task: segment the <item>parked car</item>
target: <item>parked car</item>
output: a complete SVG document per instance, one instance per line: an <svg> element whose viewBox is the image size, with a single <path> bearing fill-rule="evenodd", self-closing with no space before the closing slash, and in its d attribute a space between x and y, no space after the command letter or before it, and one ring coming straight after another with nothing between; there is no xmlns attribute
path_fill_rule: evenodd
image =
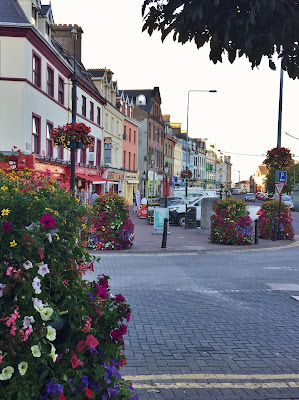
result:
<svg viewBox="0 0 299 400"><path fill-rule="evenodd" d="M176 223L176 224L181 226L185 226L186 203L182 204L179 204L169 207L169 213L170 219ZM196 209L196 220L198 224L200 224L201 216L201 205L202 197L198 198L197 198L189 203L187 207L187 209L191 207L195 207Z"/></svg>
<svg viewBox="0 0 299 400"><path fill-rule="evenodd" d="M255 195L252 193L246 193L245 196L245 201L250 201L254 202L255 200Z"/></svg>
<svg viewBox="0 0 299 400"><path fill-rule="evenodd" d="M282 195L281 197L281 201L288 205L292 211L293 209L294 211L294 206L292 197L287 195Z"/></svg>
<svg viewBox="0 0 299 400"><path fill-rule="evenodd" d="M167 198L167 205L168 207L172 205L172 204L178 202L176 201L185 202L184 197L178 196L170 196L168 197ZM164 207L165 205L165 197L161 197L159 200L159 203L160 207Z"/></svg>
<svg viewBox="0 0 299 400"><path fill-rule="evenodd" d="M262 199L263 201L267 201L274 200L274 195L272 194L266 194L268 193L264 194L263 198Z"/></svg>
<svg viewBox="0 0 299 400"><path fill-rule="evenodd" d="M260 192L257 197L259 201L260 200L264 200L263 199L265 195L264 193Z"/></svg>
<svg viewBox="0 0 299 400"><path fill-rule="evenodd" d="M239 193L239 189L235 188L233 188L232 193L234 195L238 195Z"/></svg>

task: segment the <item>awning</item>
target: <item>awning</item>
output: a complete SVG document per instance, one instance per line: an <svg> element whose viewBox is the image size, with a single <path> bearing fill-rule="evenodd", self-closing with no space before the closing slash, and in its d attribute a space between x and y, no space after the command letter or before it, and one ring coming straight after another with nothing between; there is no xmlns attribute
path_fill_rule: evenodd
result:
<svg viewBox="0 0 299 400"><path fill-rule="evenodd" d="M100 176L79 174L76 174L77 177L93 183L94 184L103 184L107 182L112 182L107 179Z"/></svg>
<svg viewBox="0 0 299 400"><path fill-rule="evenodd" d="M135 180L131 179L132 180L127 180L128 183L139 183L139 180Z"/></svg>

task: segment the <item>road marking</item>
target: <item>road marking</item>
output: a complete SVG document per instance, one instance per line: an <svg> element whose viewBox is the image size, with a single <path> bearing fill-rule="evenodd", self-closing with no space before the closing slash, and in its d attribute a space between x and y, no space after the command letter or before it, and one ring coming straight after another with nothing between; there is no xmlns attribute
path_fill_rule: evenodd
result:
<svg viewBox="0 0 299 400"><path fill-rule="evenodd" d="M155 388L160 389L209 389L213 388L224 389L260 389L283 388L299 388L299 378L299 374L262 375L261 374L251 375L216 374L166 374L164 375L150 375L124 376L124 379L131 381L135 389L151 389ZM236 381L236 379L243 382L228 382L231 381ZM176 381L174 382L164 382L166 381ZM195 381L202 381L200 382L193 382ZM261 382L256 382L257 380Z"/></svg>

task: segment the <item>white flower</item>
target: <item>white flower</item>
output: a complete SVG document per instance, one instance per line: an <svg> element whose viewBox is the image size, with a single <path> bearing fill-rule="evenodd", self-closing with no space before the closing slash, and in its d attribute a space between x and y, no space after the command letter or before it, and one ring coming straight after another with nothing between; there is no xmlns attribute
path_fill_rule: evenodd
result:
<svg viewBox="0 0 299 400"><path fill-rule="evenodd" d="M42 301L40 299L36 298L32 298L33 302L33 305L35 309L36 310L40 312L41 311L44 309L44 305Z"/></svg>
<svg viewBox="0 0 299 400"><path fill-rule="evenodd" d="M51 353L50 351L49 355L52 359L54 363L55 363L58 356L59 355L55 353L56 350L54 345L51 344Z"/></svg>
<svg viewBox="0 0 299 400"><path fill-rule="evenodd" d="M32 345L34 346L31 346L32 355L35 357L37 357L37 358L41 356L41 353L39 347L36 345Z"/></svg>
<svg viewBox="0 0 299 400"><path fill-rule="evenodd" d="M52 237L51 233L47 233L46 235L50 243L52 243Z"/></svg>
<svg viewBox="0 0 299 400"><path fill-rule="evenodd" d="M40 313L41 318L43 321L47 321L50 320L53 313L53 309L49 307L46 307L39 311Z"/></svg>
<svg viewBox="0 0 299 400"><path fill-rule="evenodd" d="M41 286L40 279L36 276L33 280L32 284L33 288L34 289L36 294L40 294L41 292L41 288L40 288Z"/></svg>
<svg viewBox="0 0 299 400"><path fill-rule="evenodd" d="M30 230L34 229L34 228L33 224L30 225L25 227L25 229Z"/></svg>
<svg viewBox="0 0 299 400"><path fill-rule="evenodd" d="M51 326L47 326L47 333L46 337L48 340L53 341L56 339L56 329Z"/></svg>
<svg viewBox="0 0 299 400"><path fill-rule="evenodd" d="M32 325L31 324L35 322L35 320L33 316L25 316L23 320L23 327L30 328L28 327L32 327Z"/></svg>
<svg viewBox="0 0 299 400"><path fill-rule="evenodd" d="M1 374L0 375L0 380L7 380L11 378L14 371L14 368L10 366L7 367L3 369Z"/></svg>
<svg viewBox="0 0 299 400"><path fill-rule="evenodd" d="M25 375L25 374L27 371L28 367L28 363L23 361L24 362L19 363L18 365L18 369L21 376Z"/></svg>
<svg viewBox="0 0 299 400"><path fill-rule="evenodd" d="M43 264L39 266L38 274L44 277L47 273L50 273L50 269L49 271L48 266L47 264Z"/></svg>
<svg viewBox="0 0 299 400"><path fill-rule="evenodd" d="M0 297L4 296L3 295L3 289L7 286L4 284L0 283Z"/></svg>
<svg viewBox="0 0 299 400"><path fill-rule="evenodd" d="M24 263L23 264L24 268L27 270L33 267L32 263L28 260Z"/></svg>

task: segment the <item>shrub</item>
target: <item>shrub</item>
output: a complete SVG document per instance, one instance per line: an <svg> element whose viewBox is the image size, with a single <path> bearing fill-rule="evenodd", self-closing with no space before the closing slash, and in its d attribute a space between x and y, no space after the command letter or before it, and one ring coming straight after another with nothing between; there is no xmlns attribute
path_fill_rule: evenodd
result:
<svg viewBox="0 0 299 400"><path fill-rule="evenodd" d="M129 216L129 210L127 201L121 196L115 193L106 193L98 197L95 202L92 209L93 216L91 219L92 228L88 239L87 246L94 249L101 250L113 250L111 249L120 250L129 248L132 246L134 239L134 226Z"/></svg>
<svg viewBox="0 0 299 400"><path fill-rule="evenodd" d="M252 221L249 216L249 213L246 207L246 203L238 199L228 198L220 201L216 204L215 214L211 218L211 229L210 238L211 242L215 243L240 245L251 244L253 239L253 230L251 226Z"/></svg>
<svg viewBox="0 0 299 400"><path fill-rule="evenodd" d="M67 399L77 400L85 398L102 399L130 399L137 398L130 384L121 379L119 368L125 363L123 335L127 332L127 327L123 322L130 319L130 308L121 294L112 297L109 289L108 276L99 276L96 282L88 282L83 279L85 272L93 269L93 258L87 254L81 244L80 229L84 228L85 209L67 192L59 188L51 178L31 171L5 173L0 171L0 345L0 385L1 399L13 400L52 399L60 400Z"/></svg>
<svg viewBox="0 0 299 400"><path fill-rule="evenodd" d="M263 203L259 219L259 234L260 238L272 240L273 232L274 217L278 218L279 200L271 200ZM292 221L291 214L289 206L282 202L281 204L281 208L280 233L280 239L285 239L290 240L294 239L294 231L292 225Z"/></svg>

